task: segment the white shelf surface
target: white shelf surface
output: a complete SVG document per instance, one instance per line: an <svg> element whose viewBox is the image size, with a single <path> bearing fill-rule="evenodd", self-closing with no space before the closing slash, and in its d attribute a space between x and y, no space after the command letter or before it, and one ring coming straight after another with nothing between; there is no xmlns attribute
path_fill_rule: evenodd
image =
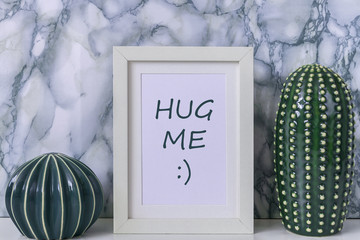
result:
<svg viewBox="0 0 360 240"><path fill-rule="evenodd" d="M172 240L225 240L229 239L236 240L269 240L274 239L278 240L299 239L304 239L308 240L315 239L328 240L326 239L337 240L352 240L360 238L360 219L349 219L345 221L344 228L340 233L327 237L315 238L317 237L306 237L287 232L279 219L265 220L255 220L255 233L252 235L179 235L123 235L113 234L113 219L98 219L96 223L83 235L74 239L85 240L91 239L104 240ZM0 218L0 240L24 240L28 238L22 236L10 219L11 218Z"/></svg>

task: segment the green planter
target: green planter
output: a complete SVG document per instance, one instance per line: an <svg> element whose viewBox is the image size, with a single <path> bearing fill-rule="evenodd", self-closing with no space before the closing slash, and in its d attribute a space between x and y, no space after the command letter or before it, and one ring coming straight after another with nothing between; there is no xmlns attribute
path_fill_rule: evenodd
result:
<svg viewBox="0 0 360 240"><path fill-rule="evenodd" d="M285 229L298 234L310 236L324 236L334 234L341 231L347 212L346 208L349 202L350 188L352 181L353 170L354 128L354 119L352 99L350 92L342 79L330 69L317 64L301 66L287 78L282 94L276 118L274 141L275 170L280 211Z"/></svg>
<svg viewBox="0 0 360 240"><path fill-rule="evenodd" d="M44 239L60 239L71 238L83 234L97 219L103 207L103 196L101 184L93 172L86 165L75 159L59 153L52 153L42 155L25 163L12 175L6 191L6 208L12 220L21 233L29 238Z"/></svg>

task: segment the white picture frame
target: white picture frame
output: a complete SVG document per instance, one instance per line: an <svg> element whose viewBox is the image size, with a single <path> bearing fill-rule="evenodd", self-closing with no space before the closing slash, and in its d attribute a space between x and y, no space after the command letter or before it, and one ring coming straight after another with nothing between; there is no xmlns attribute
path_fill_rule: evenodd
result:
<svg viewBox="0 0 360 240"><path fill-rule="evenodd" d="M253 49L249 47L126 47L114 46L113 51L113 116L114 190L114 233L125 234L253 234L253 208L254 204L253 193ZM138 79L139 73L156 73L227 73L226 86L227 105L226 109L227 167L227 202L226 207L220 208L216 206L200 206L186 205L179 208L172 206L148 206L144 209L139 199L141 195L141 103L140 84ZM197 211L197 215L189 214ZM212 215L204 214L212 211Z"/></svg>

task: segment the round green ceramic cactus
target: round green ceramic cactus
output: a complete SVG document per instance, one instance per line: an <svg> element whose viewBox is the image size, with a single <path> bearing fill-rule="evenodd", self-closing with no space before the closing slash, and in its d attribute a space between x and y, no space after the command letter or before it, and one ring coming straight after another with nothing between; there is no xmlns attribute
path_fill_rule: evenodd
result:
<svg viewBox="0 0 360 240"><path fill-rule="evenodd" d="M341 230L347 212L346 208L349 202L350 187L352 183L353 168L354 132L354 117L352 99L350 92L342 78L328 68L317 64L301 66L287 78L282 93L276 118L274 141L275 170L280 211L285 228L289 231L303 235L314 236L324 236L334 234Z"/></svg>
<svg viewBox="0 0 360 240"><path fill-rule="evenodd" d="M16 226L22 234L30 238L43 239L60 239L71 238L82 234L96 221L103 207L103 196L101 184L93 172L86 165L75 159L59 153L45 154L27 162L18 168L11 178L6 191L6 207L11 218Z"/></svg>

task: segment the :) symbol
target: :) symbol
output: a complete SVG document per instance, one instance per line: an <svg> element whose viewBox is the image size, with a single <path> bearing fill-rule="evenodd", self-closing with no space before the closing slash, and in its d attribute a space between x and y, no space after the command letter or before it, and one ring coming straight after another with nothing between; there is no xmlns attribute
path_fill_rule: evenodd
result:
<svg viewBox="0 0 360 240"><path fill-rule="evenodd" d="M185 183L184 182L184 186L185 184L186 186L189 181L191 177L191 170L189 165L187 161L185 159L183 160L186 165L186 166L188 170L188 177ZM181 170L181 166L178 166L178 170ZM180 179L181 177L181 175L178 175L177 178Z"/></svg>

